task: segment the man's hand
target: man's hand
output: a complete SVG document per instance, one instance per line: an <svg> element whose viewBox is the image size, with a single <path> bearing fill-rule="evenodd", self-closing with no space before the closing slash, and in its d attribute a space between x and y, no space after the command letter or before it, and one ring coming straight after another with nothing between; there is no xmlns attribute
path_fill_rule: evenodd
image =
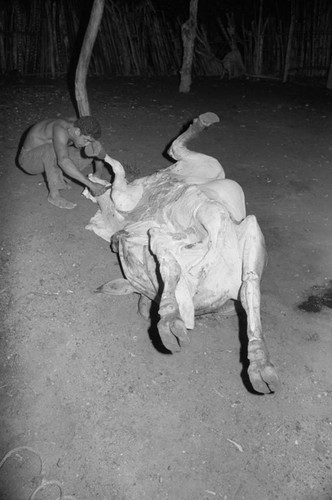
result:
<svg viewBox="0 0 332 500"><path fill-rule="evenodd" d="M102 195L108 190L112 187L110 186L106 186L102 184L91 182L90 181L89 186L88 186L93 196L98 197Z"/></svg>
<svg viewBox="0 0 332 500"><path fill-rule="evenodd" d="M86 146L84 150L86 155L89 157L96 157L101 160L105 159L106 153L103 147L99 141L93 141Z"/></svg>

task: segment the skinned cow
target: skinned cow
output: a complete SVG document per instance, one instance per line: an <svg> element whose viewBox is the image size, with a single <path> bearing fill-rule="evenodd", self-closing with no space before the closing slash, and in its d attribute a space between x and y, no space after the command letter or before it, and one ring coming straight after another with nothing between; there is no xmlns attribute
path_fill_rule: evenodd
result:
<svg viewBox="0 0 332 500"><path fill-rule="evenodd" d="M248 374L254 389L265 394L275 390L279 379L269 357L262 331L260 315L260 282L266 261L264 237L254 215L246 216L244 195L242 189L235 181L225 178L224 170L218 161L210 156L190 151L186 146L187 142L205 128L220 120L214 113L205 113L197 118L172 144L169 153L176 161L173 165L146 177L127 183L122 165L101 151L99 155L113 168L114 178L109 191L97 199L100 208L87 227L112 243L112 249L118 253L125 278L111 281L100 287L97 291L118 295L134 292L140 294L139 310L144 317L148 317L151 301L157 302L159 309L158 332L165 347L172 352L179 350L181 345L188 341L188 330L194 328L195 316L213 312L229 313L234 307L234 301L240 301L247 315L248 355L250 362Z"/></svg>

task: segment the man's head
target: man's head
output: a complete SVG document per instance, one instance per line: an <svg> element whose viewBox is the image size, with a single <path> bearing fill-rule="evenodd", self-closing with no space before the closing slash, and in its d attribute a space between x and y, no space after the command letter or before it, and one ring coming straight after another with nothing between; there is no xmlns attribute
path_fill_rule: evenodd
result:
<svg viewBox="0 0 332 500"><path fill-rule="evenodd" d="M101 127L99 123L94 117L90 116L83 116L74 122L74 127L79 128L82 135L91 137L92 140L96 140L100 138L101 136Z"/></svg>
<svg viewBox="0 0 332 500"><path fill-rule="evenodd" d="M101 136L101 128L99 123L94 117L90 116L83 116L74 122L70 134L76 148L82 148L93 142Z"/></svg>

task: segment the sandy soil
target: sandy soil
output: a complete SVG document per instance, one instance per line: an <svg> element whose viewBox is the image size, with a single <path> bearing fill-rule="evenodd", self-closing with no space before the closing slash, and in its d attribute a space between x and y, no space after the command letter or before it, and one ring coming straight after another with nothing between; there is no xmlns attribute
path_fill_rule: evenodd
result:
<svg viewBox="0 0 332 500"><path fill-rule="evenodd" d="M14 165L21 134L33 123L46 117L73 115L73 108L65 81L47 82L26 81L2 86L0 95L1 123L0 176L1 256L1 382L0 461L0 500L50 500L75 498L79 500L332 500L331 442L332 430L331 296L332 256L331 210L332 206L332 94L325 89L265 82L226 82L214 79L196 80L189 96L177 93L177 79L149 80L123 79L89 80L88 89L92 113L101 120L105 148L126 165L132 179L170 164L164 154L167 144L198 114L212 110L222 119L193 143L193 148L219 158L229 178L237 180L246 192L248 213L256 214L266 239L270 259L262 284L262 320L271 356L282 384L278 393L265 396L253 394L246 383L243 330L239 317L221 318L214 315L198 319L189 345L176 356L160 353L149 339L149 324L137 314L137 296L111 297L92 293L98 285L122 275L116 258L106 242L84 229L97 207L81 196L82 187L76 184L64 195L78 206L72 211L59 210L47 202L47 190L42 177L27 176ZM317 312L309 312L298 306L304 302Z"/></svg>

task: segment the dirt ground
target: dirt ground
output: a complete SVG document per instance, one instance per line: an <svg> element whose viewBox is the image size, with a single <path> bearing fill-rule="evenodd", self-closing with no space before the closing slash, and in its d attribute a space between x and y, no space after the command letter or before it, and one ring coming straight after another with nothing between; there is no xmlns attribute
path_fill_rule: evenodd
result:
<svg viewBox="0 0 332 500"><path fill-rule="evenodd" d="M162 354L151 342L148 323L137 314L137 295L113 297L93 293L97 286L122 274L116 257L106 242L84 228L97 207L81 196L82 186L74 183L66 198L77 203L75 210L61 210L47 203L47 190L43 178L25 175L14 163L21 135L33 123L46 117L73 116L74 110L65 81L26 81L4 85L0 90L0 121L1 307L1 367L0 500L75 500L332 500L331 444L332 430L331 296L332 262L331 212L332 208L332 93L321 87L253 81L226 82L215 78L194 81L190 95L180 95L176 78L147 80L119 79L89 80L88 89L92 113L102 122L104 147L125 165L132 179L170 165L163 151L188 122L201 113L212 110L222 119L192 144L192 148L220 159L228 177L238 181L245 190L248 212L256 215L266 239L269 261L262 283L262 321L270 353L281 379L280 392L264 396L253 394L245 379L244 340L242 318L212 315L198 318L189 345L176 355Z"/></svg>

